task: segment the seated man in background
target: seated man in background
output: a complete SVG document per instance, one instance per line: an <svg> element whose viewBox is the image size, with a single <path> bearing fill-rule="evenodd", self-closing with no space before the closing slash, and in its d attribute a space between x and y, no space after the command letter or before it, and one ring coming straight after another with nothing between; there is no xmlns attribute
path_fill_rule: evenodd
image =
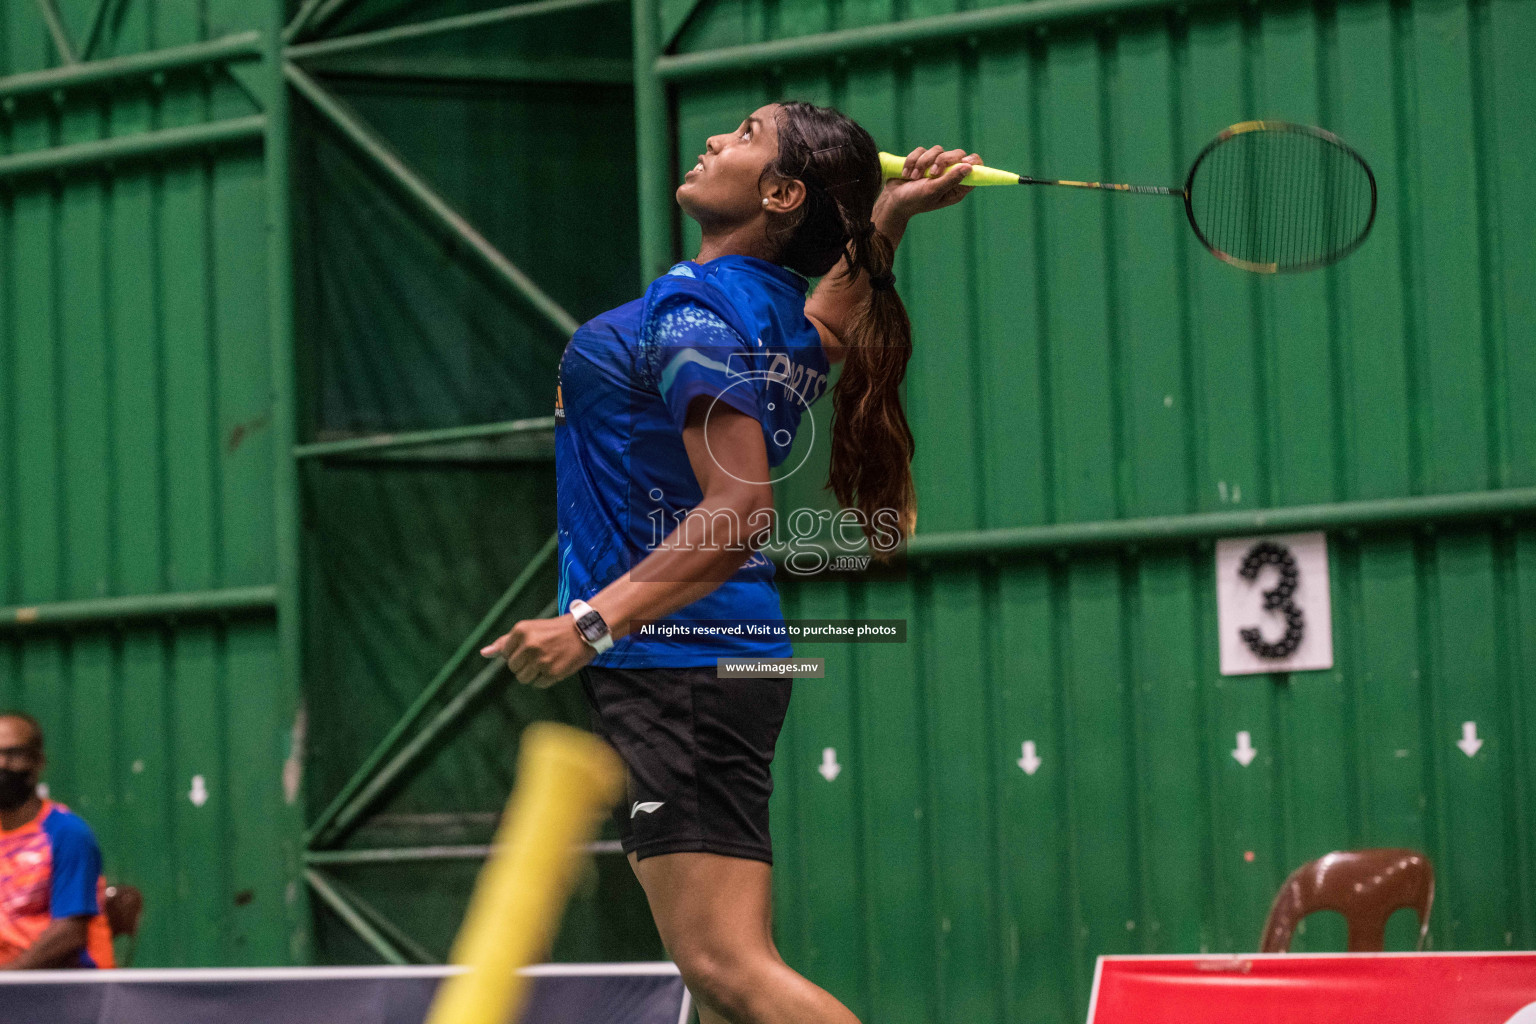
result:
<svg viewBox="0 0 1536 1024"><path fill-rule="evenodd" d="M0 969L22 969L114 966L109 925L102 913L103 886L101 853L90 827L65 807L38 796L37 789L44 762L42 729L32 717L16 712L0 713Z"/></svg>

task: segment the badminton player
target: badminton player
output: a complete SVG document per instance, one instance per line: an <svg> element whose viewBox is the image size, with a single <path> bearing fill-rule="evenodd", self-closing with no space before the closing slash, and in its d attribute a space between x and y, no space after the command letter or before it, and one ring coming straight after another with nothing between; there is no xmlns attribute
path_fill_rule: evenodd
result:
<svg viewBox="0 0 1536 1024"><path fill-rule="evenodd" d="M481 653L506 659L520 682L543 686L580 671L596 731L618 750L628 769L628 798L616 813L622 844L648 898L661 938L699 1004L702 1023L855 1022L842 1003L783 963L771 939L770 763L791 695L789 679L717 679L719 658L789 658L772 563L757 551L773 526L772 475L806 422L831 449L829 486L880 550L911 531L916 511L910 467L914 446L898 394L911 352L910 327L891 272L894 250L912 216L957 203L970 191L962 182L979 156L937 147L912 151L899 178L883 182L875 143L863 128L835 110L788 101L760 107L733 131L712 137L676 192L678 205L703 229L699 253L653 283L642 298L594 318L575 333L562 358L555 420L561 618L520 622ZM830 429L810 412L837 361L845 364L834 392ZM769 636L724 627L778 623Z"/></svg>

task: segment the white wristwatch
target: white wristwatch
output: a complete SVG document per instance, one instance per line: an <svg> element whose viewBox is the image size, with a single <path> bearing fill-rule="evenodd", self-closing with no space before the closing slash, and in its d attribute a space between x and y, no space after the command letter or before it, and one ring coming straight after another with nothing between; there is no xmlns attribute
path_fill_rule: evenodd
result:
<svg viewBox="0 0 1536 1024"><path fill-rule="evenodd" d="M614 642L608 627L601 614L584 601L577 599L570 602L568 610L574 617L577 630L582 639L598 653L603 653L613 647Z"/></svg>

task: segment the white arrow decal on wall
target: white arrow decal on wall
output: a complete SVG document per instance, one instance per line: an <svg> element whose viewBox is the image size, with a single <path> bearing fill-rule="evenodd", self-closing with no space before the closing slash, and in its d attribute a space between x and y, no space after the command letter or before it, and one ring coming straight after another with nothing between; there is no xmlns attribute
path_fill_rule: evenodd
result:
<svg viewBox="0 0 1536 1024"><path fill-rule="evenodd" d="M1257 751L1251 744L1251 734L1247 731L1240 731L1236 734L1237 740L1237 746L1231 753L1234 758L1243 767L1249 766L1256 756Z"/></svg>
<svg viewBox="0 0 1536 1024"><path fill-rule="evenodd" d="M1462 739L1455 744L1470 758L1475 756L1483 744L1483 740L1477 737L1476 723L1472 720L1462 723Z"/></svg>
<svg viewBox="0 0 1536 1024"><path fill-rule="evenodd" d="M1022 757L1016 762L1026 774L1031 776L1036 773L1043 763L1041 758L1037 754L1035 742L1026 740L1022 744Z"/></svg>
<svg viewBox="0 0 1536 1024"><path fill-rule="evenodd" d="M842 767L837 762L835 748L828 747L823 750L822 762L817 771L829 782L835 780L840 773Z"/></svg>

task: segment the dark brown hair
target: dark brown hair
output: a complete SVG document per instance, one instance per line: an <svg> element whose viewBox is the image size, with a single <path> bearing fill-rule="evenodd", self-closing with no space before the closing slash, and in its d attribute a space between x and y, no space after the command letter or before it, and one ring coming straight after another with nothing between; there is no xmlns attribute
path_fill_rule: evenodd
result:
<svg viewBox="0 0 1536 1024"><path fill-rule="evenodd" d="M870 218L883 184L877 145L865 129L835 109L791 101L779 104L778 122L779 156L765 168L764 176L798 180L805 184L806 200L769 239L778 245L775 261L807 277L825 276L847 255L849 282L868 273L872 288L870 299L859 308L842 340L847 348L846 361L835 389L831 460L827 484L842 505L863 512L866 535L875 540L878 510L894 511L896 521L885 526L909 535L915 523L916 499L910 467L916 445L901 402L901 387L912 352L911 325L893 283L894 245L876 230ZM871 543L877 557L889 551L885 551Z"/></svg>

